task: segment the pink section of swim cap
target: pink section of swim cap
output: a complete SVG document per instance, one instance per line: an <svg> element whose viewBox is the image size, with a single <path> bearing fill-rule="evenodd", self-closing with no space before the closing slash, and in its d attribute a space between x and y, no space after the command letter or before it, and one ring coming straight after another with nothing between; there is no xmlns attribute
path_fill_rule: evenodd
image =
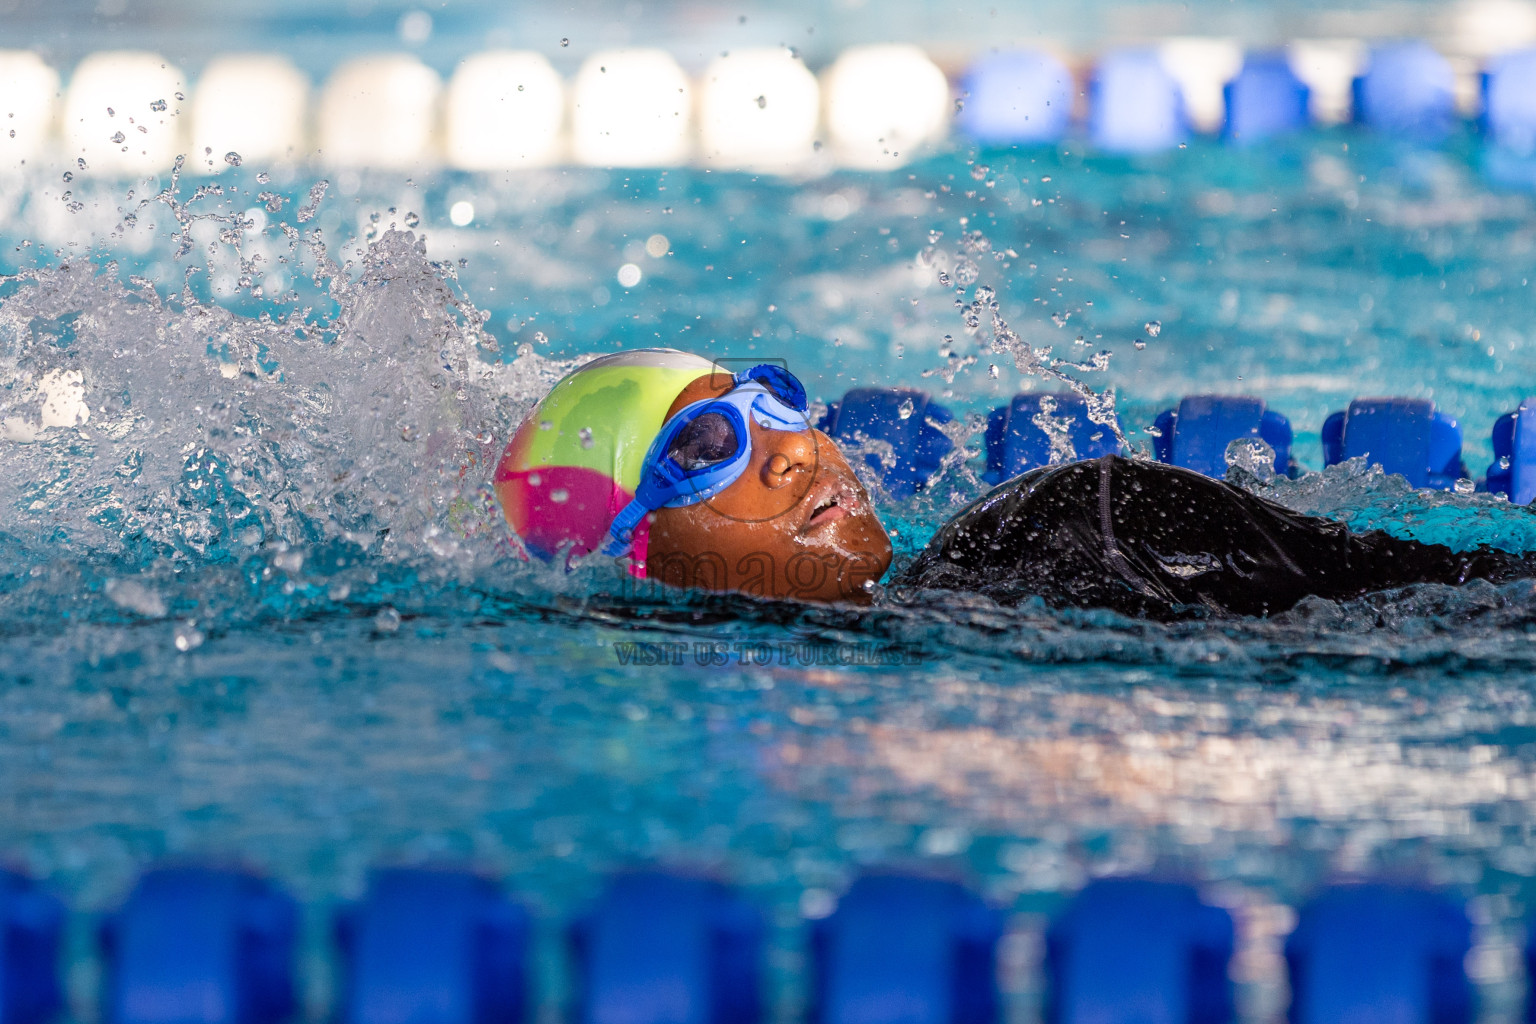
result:
<svg viewBox="0 0 1536 1024"><path fill-rule="evenodd" d="M497 472L495 486L513 528L530 551L543 558L553 557L563 546L570 545L571 554L582 554L600 549L614 516L631 500L631 495L605 474L581 467L540 466L535 469Z"/></svg>

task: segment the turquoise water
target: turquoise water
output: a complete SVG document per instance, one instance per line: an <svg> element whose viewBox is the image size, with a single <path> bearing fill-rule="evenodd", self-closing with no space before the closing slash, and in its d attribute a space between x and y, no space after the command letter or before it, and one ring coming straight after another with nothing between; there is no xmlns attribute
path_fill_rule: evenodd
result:
<svg viewBox="0 0 1536 1024"><path fill-rule="evenodd" d="M307 985L315 1015L327 997L324 912L381 860L469 859L508 879L545 922L541 1002L552 1013L562 997L556 926L611 867L648 858L712 866L744 885L774 920L778 1013L788 1018L800 994L798 923L821 913L860 864L940 862L1016 913L1005 979L1020 1019L1031 1014L1039 916L1090 875L1161 868L1203 878L1240 919L1245 1016L1265 1020L1279 1003L1284 906L1337 874L1380 872L1434 880L1472 898L1479 939L1471 964L1491 1019L1510 1018L1519 989L1515 946L1531 895L1536 784L1536 587L1422 588L1341 605L1315 601L1271 620L1153 625L1101 613L999 608L960 596L882 594L873 610L809 609L647 589L600 565L567 574L517 559L485 483L523 411L579 356L665 343L716 356L783 357L822 400L868 382L926 386L978 429L986 409L1061 372L1113 396L1131 440L1184 392L1251 390L1293 418L1301 462L1317 470L1321 420L1357 394L1424 394L1463 420L1469 466L1487 465L1491 422L1536 386L1536 219L1532 196L1488 185L1475 138L1427 153L1339 130L1271 149L1232 152L1209 142L1135 164L1063 151L938 154L899 172L786 181L695 171L555 171L513 176L360 177L245 165L220 177L144 183L38 180L3 185L0 420L34 441L0 441L0 849L89 911L113 905L142 865L172 853L236 854L275 874L310 907ZM1420 494L1357 465L1264 488L1291 506L1446 543L1536 548L1530 513L1481 494ZM957 461L923 498L881 504L904 556L980 487L978 462ZM42 380L77 381L90 419L42 430ZM91 1017L88 920L74 919L75 1012ZM457 202L474 204L468 227L449 223Z"/></svg>

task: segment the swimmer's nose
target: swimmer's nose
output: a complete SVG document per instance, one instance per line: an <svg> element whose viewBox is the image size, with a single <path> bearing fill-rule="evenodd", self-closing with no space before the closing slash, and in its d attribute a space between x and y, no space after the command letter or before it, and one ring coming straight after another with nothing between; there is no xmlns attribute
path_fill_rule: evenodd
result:
<svg viewBox="0 0 1536 1024"><path fill-rule="evenodd" d="M763 475L766 485L771 488L783 487L801 474L814 470L817 446L810 430L798 431L763 431L769 454L764 464Z"/></svg>

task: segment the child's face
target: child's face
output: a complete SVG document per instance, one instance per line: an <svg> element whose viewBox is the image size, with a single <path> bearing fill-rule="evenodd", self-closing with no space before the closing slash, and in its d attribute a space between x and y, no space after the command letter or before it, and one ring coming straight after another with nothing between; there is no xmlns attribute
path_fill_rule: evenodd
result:
<svg viewBox="0 0 1536 1024"><path fill-rule="evenodd" d="M867 599L866 583L880 579L893 557L889 539L875 514L868 496L833 441L819 430L789 431L772 430L751 422L751 463L739 479L714 497L690 506L658 509L653 515L648 541L647 576L669 584L748 593L760 596L820 601ZM728 375L701 376L680 395L669 410L669 417L688 404L727 392L732 384Z"/></svg>

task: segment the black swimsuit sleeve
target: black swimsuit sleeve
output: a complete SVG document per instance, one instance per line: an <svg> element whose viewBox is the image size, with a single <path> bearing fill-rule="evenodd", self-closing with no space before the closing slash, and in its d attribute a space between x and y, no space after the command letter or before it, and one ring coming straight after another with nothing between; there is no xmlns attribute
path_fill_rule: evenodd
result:
<svg viewBox="0 0 1536 1024"><path fill-rule="evenodd" d="M1460 583L1472 578L1500 580L1536 574L1531 559L1485 548L1463 553L1373 532L1353 535L1339 522L1298 514L1219 480L1160 464L1108 456L1102 459L1037 470L999 486L946 524L895 583L903 586L972 591L1009 605L1037 594L1051 604L1112 608L1130 615L1167 619L1206 614L1265 615L1289 608L1308 594L1337 599L1419 582Z"/></svg>

